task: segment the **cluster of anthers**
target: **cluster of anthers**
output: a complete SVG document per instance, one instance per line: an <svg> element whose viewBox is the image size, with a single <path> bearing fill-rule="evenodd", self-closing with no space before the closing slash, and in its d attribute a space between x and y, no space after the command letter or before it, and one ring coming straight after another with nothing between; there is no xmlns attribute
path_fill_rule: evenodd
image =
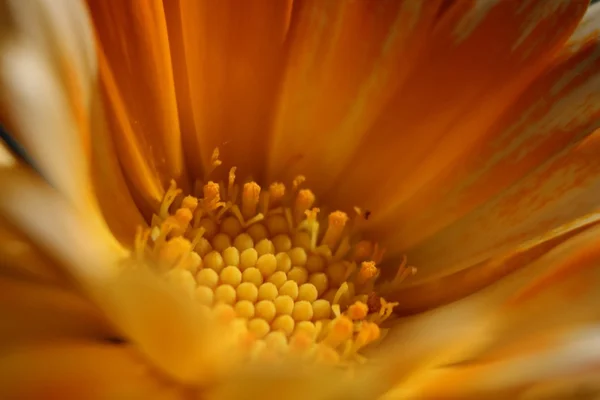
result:
<svg viewBox="0 0 600 400"><path fill-rule="evenodd" d="M327 228L323 231L318 208L314 208L315 196L309 189L300 189L305 177L296 177L289 192L283 183L272 183L266 191L255 182L236 184L235 167L230 169L228 183L198 182L195 195L182 196L181 190L172 182L148 230L139 230L136 238L134 256L143 261L151 259L167 278L177 283L210 313L242 330L245 354L250 359L276 357L293 354L321 363L344 366L366 361L359 353L364 347L381 339L385 331L380 326L391 314L396 303L389 303L375 292L375 282L380 272L377 266L383 255L383 250L375 243L365 240L352 243L358 227L368 216L356 207L353 219L340 210L330 213L327 219ZM392 283L397 283L416 270L403 264ZM219 166L218 149L213 154L213 167Z"/></svg>

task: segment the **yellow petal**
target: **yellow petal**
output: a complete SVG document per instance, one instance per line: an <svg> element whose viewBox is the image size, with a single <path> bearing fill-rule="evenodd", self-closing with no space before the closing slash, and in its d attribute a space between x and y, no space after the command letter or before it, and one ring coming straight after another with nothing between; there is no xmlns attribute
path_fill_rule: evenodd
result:
<svg viewBox="0 0 600 400"><path fill-rule="evenodd" d="M202 178L202 170L210 167L210 158L214 147L220 147L224 165L237 165L240 176L252 175L254 179L259 179L262 173L267 152L266 143L271 123L271 112L276 96L284 54L285 39L288 27L291 1L287 0L268 2L252 0L242 1L229 0L214 2L187 0L165 2L170 38L175 50L173 62L178 93L179 110L182 120L184 142L192 175Z"/></svg>
<svg viewBox="0 0 600 400"><path fill-rule="evenodd" d="M155 375L129 347L85 342L69 342L63 344L59 343L27 346L13 349L9 352L5 352L0 360L0 394L5 398L37 399L52 398L69 400L74 399L180 399L182 394L179 390Z"/></svg>
<svg viewBox="0 0 600 400"><path fill-rule="evenodd" d="M165 185L173 178L184 184L184 168L169 46L162 2L158 0L143 3L127 1L102 1L90 0L88 3L99 41L100 77L106 103L105 108L116 148L126 175L146 205L156 206L161 200Z"/></svg>
<svg viewBox="0 0 600 400"><path fill-rule="evenodd" d="M1 91L0 96L9 128L21 142L47 179L73 201L85 207L89 201L89 182L86 155L89 150L89 133L87 127L91 90L96 67L92 41L85 11L80 2L37 0L24 2L11 0L3 0L0 6L3 10L0 68Z"/></svg>
<svg viewBox="0 0 600 400"><path fill-rule="evenodd" d="M287 43L289 53L278 103L269 163L271 178L290 178L299 173L307 176L313 189L320 193L331 187L331 183L342 174L347 164L364 143L371 140L366 133L406 82L420 55L434 26L436 16L443 11L443 1L426 1L402 0L389 2L353 1L324 2L316 0L294 3ZM376 179L373 173L369 178Z"/></svg>

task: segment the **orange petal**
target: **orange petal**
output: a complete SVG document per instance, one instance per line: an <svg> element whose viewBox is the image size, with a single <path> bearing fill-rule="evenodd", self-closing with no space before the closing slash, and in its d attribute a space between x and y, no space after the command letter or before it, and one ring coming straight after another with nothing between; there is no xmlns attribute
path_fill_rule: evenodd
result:
<svg viewBox="0 0 600 400"><path fill-rule="evenodd" d="M289 53L278 106L270 155L270 175L275 178L290 177L299 173L306 175L318 193L322 193L343 172L344 168L365 138L365 134L380 114L383 108L406 82L432 31L436 18L445 6L441 0L421 1L404 0L385 2L357 1L328 3L316 0L295 2L287 42Z"/></svg>
<svg viewBox="0 0 600 400"><path fill-rule="evenodd" d="M147 225L132 197L117 156L113 137L109 134L99 96L95 96L92 108L92 149L91 168L93 188L101 211L112 233L122 243L127 246L131 246L137 227Z"/></svg>
<svg viewBox="0 0 600 400"><path fill-rule="evenodd" d="M397 225L398 247L405 248L415 244L465 215L525 177L548 159L566 148L574 146L600 124L600 111L594 98L599 80L597 72L600 62L598 55L598 43L594 41L572 52L574 44L567 48L546 72L536 79L512 106L481 139L476 145L439 175L406 201L398 204L396 211L386 215L392 221L403 221ZM380 226L387 224L380 220Z"/></svg>
<svg viewBox="0 0 600 400"><path fill-rule="evenodd" d="M549 3L544 0L535 0L524 3L509 1L454 1L436 24L422 56L417 61L411 73L365 136L358 153L346 167L344 173L332 188L331 195L340 202L361 201L361 205L373 211L372 218L390 226L392 222L387 212L397 207L403 207L403 203L429 182L452 167L461 168L466 153L484 139L486 144L492 136L487 131L524 89L544 68L574 30L587 5L587 0L560 0ZM421 237L419 230L424 228L411 223L410 233ZM437 197L428 206L434 207L443 197ZM407 214L414 218L415 212L409 208ZM479 157L474 148L471 157ZM447 182L452 187L461 182ZM424 201L419 199L414 202L420 205ZM401 220L393 218L393 224Z"/></svg>
<svg viewBox="0 0 600 400"><path fill-rule="evenodd" d="M432 370L419 379L405 383L400 391L405 397L399 398L440 398L463 399L498 398L509 398L511 393L519 392L531 385L550 382L558 378L584 373L597 366L600 359L599 327L595 326L561 334L550 338L540 337L536 339L538 346L542 340L545 345L532 351L530 347L523 347L520 354L493 362ZM531 346L534 342L523 343Z"/></svg>
<svg viewBox="0 0 600 400"><path fill-rule="evenodd" d="M100 63L100 74L106 102L106 110L115 145L126 175L145 202L153 205L161 200L165 184L175 178L183 184L184 169L171 60L163 7L160 1L141 2L103 1L89 0L88 2L99 41Z"/></svg>
<svg viewBox="0 0 600 400"><path fill-rule="evenodd" d="M95 75L96 63L93 53L93 43L85 10L79 2L35 0L26 2L14 1L2 1L3 14L6 19L2 25L0 72L1 87L0 96L10 130L17 137L48 180L73 201L83 207L88 207L90 188L86 156L89 152L89 141L88 120L93 80Z"/></svg>
<svg viewBox="0 0 600 400"><path fill-rule="evenodd" d="M73 343L38 345L12 349L8 352L4 352L0 362L0 393L3 398L36 399L48 398L65 399L135 399L139 398L160 399L180 399L182 395L180 390L156 375L138 359L135 353L128 347L85 342Z"/></svg>
<svg viewBox="0 0 600 400"><path fill-rule="evenodd" d="M449 305L410 319L394 328L394 341L406 340L416 333L421 332L422 337L411 343L411 355L421 342L428 344L421 369L417 369L405 382L403 388L418 387L420 395L433 397L443 389L453 398L466 393L483 395L501 390L512 390L562 374L568 375L598 364L600 353L586 352L585 349L595 348L599 329L596 325L600 295L596 289L600 281L600 246L596 243L600 227L596 226L562 243L526 268L471 296ZM444 324L444 332L426 331L440 325ZM432 355L436 346L439 351Z"/></svg>
<svg viewBox="0 0 600 400"><path fill-rule="evenodd" d="M397 314L404 315L411 315L443 305L469 295L490 285L521 268L525 268L558 245L578 234L600 223L600 214L596 213L566 224L539 237L529 240L517 248L512 249L505 254L457 272L437 278L428 279L421 283L411 284L396 289L385 297L400 302L394 309Z"/></svg>
<svg viewBox="0 0 600 400"><path fill-rule="evenodd" d="M5 349L11 346L43 341L52 341L77 338L93 340L106 340L118 335L102 316L99 310L72 290L55 285L25 281L21 279L2 276L0 280L0 313L3 319L0 325L0 335L1 347Z"/></svg>
<svg viewBox="0 0 600 400"><path fill-rule="evenodd" d="M6 274L36 281L55 283L64 282L64 277L55 263L38 249L25 235L10 224L4 218L0 218L0 270L2 274Z"/></svg>
<svg viewBox="0 0 600 400"><path fill-rule="evenodd" d="M425 279L433 275L449 273L475 264L502 253L519 244L598 209L594 194L600 184L600 131L596 131L577 146L565 149L500 195L418 245L409 252L410 261L421 268L418 279Z"/></svg>
<svg viewBox="0 0 600 400"><path fill-rule="evenodd" d="M271 114L284 56L284 40L288 28L291 0L271 2L251 0L241 2L233 0L211 2L188 0L165 2L169 28L169 34L177 55L173 60L178 93L179 109L181 115L185 145L190 167L197 178L202 178L202 170L209 168L211 153L216 146L220 147L223 161L226 165L236 165L242 177L252 173L255 180L260 178L266 153L266 141L271 122Z"/></svg>

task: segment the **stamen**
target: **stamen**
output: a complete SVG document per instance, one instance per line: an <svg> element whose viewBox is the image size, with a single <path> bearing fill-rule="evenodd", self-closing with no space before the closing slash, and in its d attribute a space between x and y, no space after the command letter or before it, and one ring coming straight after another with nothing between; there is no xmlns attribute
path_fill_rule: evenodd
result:
<svg viewBox="0 0 600 400"><path fill-rule="evenodd" d="M335 249L335 247L342 236L348 218L347 214L340 211L335 211L329 215L328 221L329 221L328 227L326 232L321 242L322 245L325 245L332 249Z"/></svg>
<svg viewBox="0 0 600 400"><path fill-rule="evenodd" d="M377 277L379 271L376 267L375 262L370 261L369 262L363 261L356 280L358 284L364 284L368 282Z"/></svg>
<svg viewBox="0 0 600 400"><path fill-rule="evenodd" d="M272 183L264 192L256 182L236 184L236 167L230 169L227 183L210 181L196 182L196 196L178 197L181 193L173 180L156 214L152 216L150 228L139 228L136 234L131 257L139 264L157 265L157 272L196 301L206 318L212 318L225 328L223 340L240 359L258 359L276 362L283 356L292 354L308 361L337 365L351 370L353 365L366 361L359 353L364 347L381 338L380 324L390 318L397 303L390 303L381 297L382 290L398 284L415 271L404 260L395 278L386 285L379 282L379 268L384 252L374 241L357 241L358 225L367 221L366 213L356 208L357 215L351 219L341 210L328 214L326 231L320 229L323 218L315 205L315 195L310 189L299 189L305 179L302 175L293 180L289 194L282 183ZM219 151L215 148L207 176L220 164Z"/></svg>
<svg viewBox="0 0 600 400"><path fill-rule="evenodd" d="M171 179L170 185L164 196L160 206L159 213L158 212L159 217L163 219L163 220L167 218L169 214L169 209L175 200L178 195L182 193L181 189L178 189L175 181Z"/></svg>
<svg viewBox="0 0 600 400"><path fill-rule="evenodd" d="M311 190L303 189L298 192L295 203L294 208L294 215L293 213L295 223L297 224L304 218L306 211L310 209L313 205L315 201L315 197Z"/></svg>
<svg viewBox="0 0 600 400"><path fill-rule="evenodd" d="M215 210L220 204L220 189L219 185L211 181L209 181L203 188L204 199L203 200L203 207L207 212L211 212Z"/></svg>
<svg viewBox="0 0 600 400"><path fill-rule="evenodd" d="M219 167L222 163L219 157L220 157L220 152L218 147L216 147L213 151L211 155L210 167L207 170L205 174L205 180L207 180L217 167Z"/></svg>
<svg viewBox="0 0 600 400"><path fill-rule="evenodd" d="M247 219L254 217L256 215L257 207L259 200L261 189L259 185L254 182L250 182L245 184L243 188L242 203L242 215Z"/></svg>

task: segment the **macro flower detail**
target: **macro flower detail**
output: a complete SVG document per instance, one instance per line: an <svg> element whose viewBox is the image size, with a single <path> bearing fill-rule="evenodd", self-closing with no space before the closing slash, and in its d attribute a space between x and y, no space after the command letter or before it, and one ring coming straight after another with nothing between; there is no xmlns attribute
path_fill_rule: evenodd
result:
<svg viewBox="0 0 600 400"><path fill-rule="evenodd" d="M0 273L0 397L35 399L308 399L573 399L600 394L598 307L600 275L598 192L600 181L600 7L585 0L220 0L0 0Z"/></svg>

